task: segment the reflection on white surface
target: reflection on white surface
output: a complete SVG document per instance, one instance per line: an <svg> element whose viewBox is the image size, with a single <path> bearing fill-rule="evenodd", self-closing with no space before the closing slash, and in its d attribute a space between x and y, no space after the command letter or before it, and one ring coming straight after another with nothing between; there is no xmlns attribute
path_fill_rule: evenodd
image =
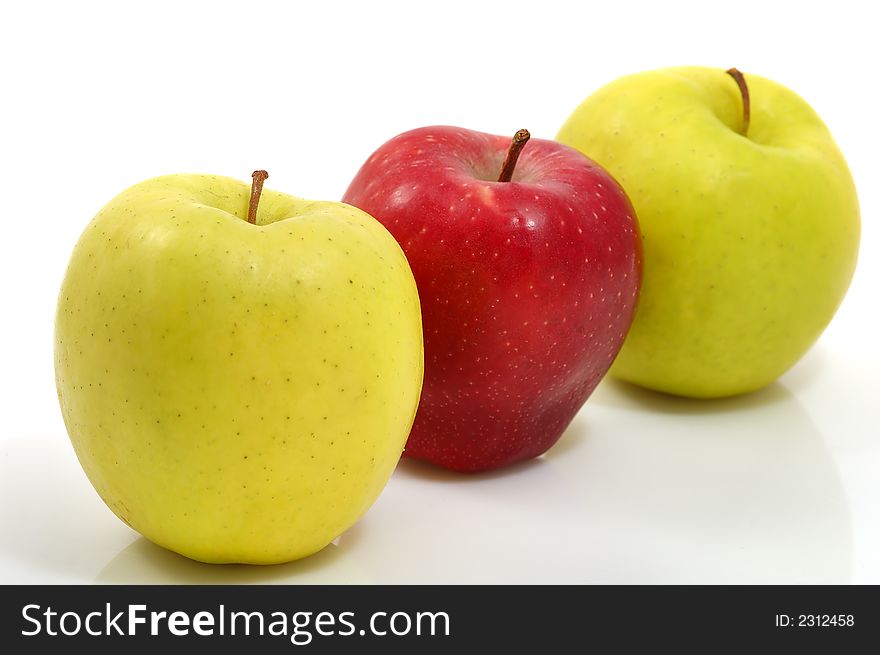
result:
<svg viewBox="0 0 880 655"><path fill-rule="evenodd" d="M369 559L368 567L380 580L403 581L670 583L729 582L846 582L850 576L852 544L850 520L841 483L823 439L795 399L779 384L750 397L712 402L683 400L643 391L627 385L605 382L557 446L541 460L507 473L466 479L405 461L400 467L390 490L374 509L363 537L364 547L352 555ZM409 524L405 545L392 560L380 554L394 547L395 534L374 524L396 518Z"/></svg>
<svg viewBox="0 0 880 655"><path fill-rule="evenodd" d="M689 401L651 393L613 382L603 383L554 450L541 459L488 475L464 476L404 460L381 498L358 525L321 553L300 562L271 567L217 566L195 563L137 538L103 507L78 468L69 445L56 440L4 441L1 524L15 528L0 541L0 555L15 567L3 573L3 582L226 583L594 582L599 583L836 583L849 581L852 564L852 528L842 485L822 436L794 397L779 383L755 395L724 401Z"/></svg>
<svg viewBox="0 0 880 655"><path fill-rule="evenodd" d="M51 437L6 437L0 443L0 583L87 583L93 575L98 562L107 560L133 539L134 533L112 515L93 490L80 467L65 433L61 432Z"/></svg>

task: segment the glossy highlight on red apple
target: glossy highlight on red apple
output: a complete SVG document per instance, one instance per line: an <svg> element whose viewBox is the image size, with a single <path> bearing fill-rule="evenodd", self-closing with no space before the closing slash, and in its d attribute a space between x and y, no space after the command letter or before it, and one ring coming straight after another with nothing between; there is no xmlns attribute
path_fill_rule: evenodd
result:
<svg viewBox="0 0 880 655"><path fill-rule="evenodd" d="M425 336L425 380L420 405L404 455L458 471L473 472L494 469L543 454L555 443L612 364L632 322L641 281L641 247L635 212L622 189L607 172L576 150L549 140L531 139L523 146L509 182L501 170L511 151L511 139L454 127L438 126L413 130L391 139L370 156L355 177L342 199L378 218L401 244L413 271L419 289Z"/></svg>

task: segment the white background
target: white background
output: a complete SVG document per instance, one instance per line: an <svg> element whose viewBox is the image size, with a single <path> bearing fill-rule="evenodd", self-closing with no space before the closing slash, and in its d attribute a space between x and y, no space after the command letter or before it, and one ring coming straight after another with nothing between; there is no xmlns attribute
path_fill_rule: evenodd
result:
<svg viewBox="0 0 880 655"><path fill-rule="evenodd" d="M609 582L880 582L880 431L878 423L878 235L877 41L869 3L737 2L730 3L518 2L364 3L152 2L146 3L4 2L0 22L0 176L3 186L0 345L0 582ZM800 92L828 123L852 168L862 203L863 237L859 266L850 293L833 323L805 360L764 392L722 403L676 400L605 381L556 447L543 459L490 475L462 477L408 462L402 464L371 512L333 546L305 561L275 567L211 566L194 563L151 545L117 520L92 491L73 454L57 406L51 365L54 301L71 248L89 219L116 193L147 177L170 172L208 172L246 178L254 168L267 168L273 188L314 199L338 199L363 160L385 140L406 129L443 122L506 135L527 126L534 135L551 139L567 115L593 90L623 74L680 63L730 67L773 78Z"/></svg>

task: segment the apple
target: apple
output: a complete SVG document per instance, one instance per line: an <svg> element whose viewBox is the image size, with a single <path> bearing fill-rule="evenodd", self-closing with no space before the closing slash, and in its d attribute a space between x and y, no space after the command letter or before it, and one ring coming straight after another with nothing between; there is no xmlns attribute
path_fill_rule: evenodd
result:
<svg viewBox="0 0 880 655"><path fill-rule="evenodd" d="M425 336L425 382L420 405L404 455L463 472L490 470L538 456L553 445L607 371L625 337L634 312L641 276L639 236L635 214L624 192L606 171L573 149L547 140L530 140L524 129L512 139L449 126L419 128L395 137L379 148L359 170L342 199L374 215L397 238L408 258L420 292Z"/></svg>
<svg viewBox="0 0 880 655"><path fill-rule="evenodd" d="M264 172L256 172L252 192L239 180L207 175L170 175L145 181L121 193L97 214L76 244L60 293L56 316L55 355L57 389L64 420L78 458L99 495L119 518L155 543L199 561L268 564L298 559L321 549L356 521L379 495L397 463L416 411L423 371L423 347L417 290L405 257L391 235L366 213L338 202L313 202L268 190L260 196Z"/></svg>
<svg viewBox="0 0 880 655"><path fill-rule="evenodd" d="M611 375L651 389L685 396L708 398L729 396L757 390L778 378L805 353L828 324L846 293L855 267L859 241L859 210L854 184L845 161L826 126L806 102L789 89L756 75L698 67L681 67L641 73L619 79L596 92L580 105L561 128L557 140L580 149L609 170L627 191L637 211L644 240L645 274L637 317Z"/></svg>

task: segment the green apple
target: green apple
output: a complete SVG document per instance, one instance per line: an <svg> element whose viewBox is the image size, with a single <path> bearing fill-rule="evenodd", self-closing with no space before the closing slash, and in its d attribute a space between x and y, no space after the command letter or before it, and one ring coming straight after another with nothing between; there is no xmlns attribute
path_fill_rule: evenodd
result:
<svg viewBox="0 0 880 655"><path fill-rule="evenodd" d="M148 180L117 195L88 225L75 248L61 289L56 318L55 357L57 389L64 420L79 461L100 496L118 517L157 544L204 562L276 563L301 558L321 549L356 521L379 495L399 459L415 414L423 377L423 351L419 299L409 265L393 237L368 214L342 203L308 201L271 191L259 195L263 178L256 174L253 193L239 180L203 175L172 175Z"/></svg>
<svg viewBox="0 0 880 655"><path fill-rule="evenodd" d="M624 186L636 209L644 242L644 278L636 318L611 374L650 389L694 397L724 397L763 388L791 367L810 347L830 321L848 288L856 263L860 228L857 196L846 162L823 122L804 100L783 86L758 76L700 67L681 67L634 74L609 84L583 102L562 127L557 140L577 148L607 169Z"/></svg>

